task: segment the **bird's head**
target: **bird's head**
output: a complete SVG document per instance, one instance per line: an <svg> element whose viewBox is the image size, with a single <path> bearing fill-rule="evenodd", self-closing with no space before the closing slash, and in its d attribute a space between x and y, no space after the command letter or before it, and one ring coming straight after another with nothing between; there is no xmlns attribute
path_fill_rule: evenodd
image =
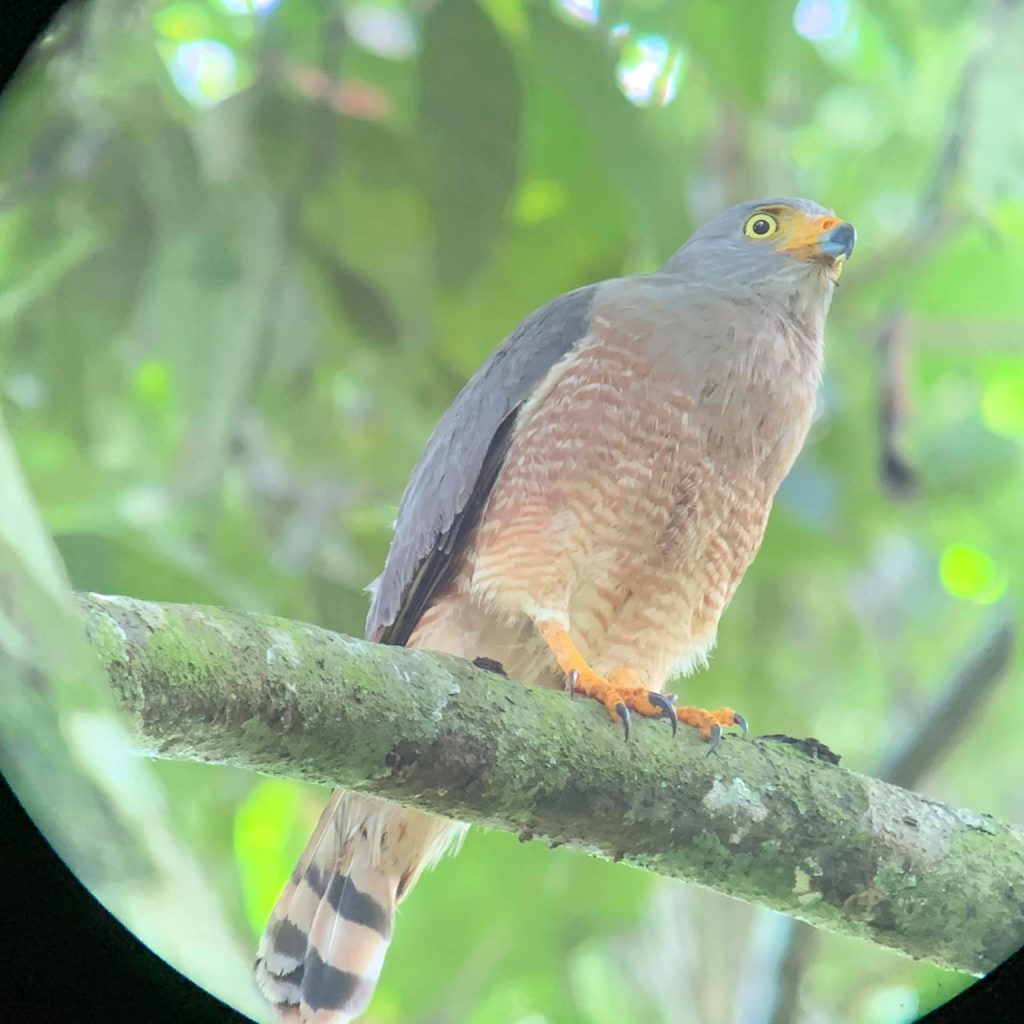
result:
<svg viewBox="0 0 1024 1024"><path fill-rule="evenodd" d="M800 297L809 302L819 299L826 304L857 238L853 226L818 204L801 198L771 198L744 202L724 211L696 231L664 268L668 273L681 273L713 286L744 291L767 297Z"/></svg>

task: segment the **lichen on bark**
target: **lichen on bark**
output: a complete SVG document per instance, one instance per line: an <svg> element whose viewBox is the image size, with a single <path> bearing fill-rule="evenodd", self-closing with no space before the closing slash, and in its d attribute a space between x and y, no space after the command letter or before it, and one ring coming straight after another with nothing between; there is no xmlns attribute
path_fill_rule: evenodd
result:
<svg viewBox="0 0 1024 1024"><path fill-rule="evenodd" d="M975 972L988 970L1024 942L1024 832L982 814L950 808L886 783L847 771L814 756L817 746L728 737L714 757L687 729L674 739L663 722L645 722L625 745L597 706L504 678L448 656L372 644L299 623L218 609L80 594L78 601L92 643L141 750L154 756L222 763L371 793L428 810L557 843L675 877L945 966Z"/></svg>

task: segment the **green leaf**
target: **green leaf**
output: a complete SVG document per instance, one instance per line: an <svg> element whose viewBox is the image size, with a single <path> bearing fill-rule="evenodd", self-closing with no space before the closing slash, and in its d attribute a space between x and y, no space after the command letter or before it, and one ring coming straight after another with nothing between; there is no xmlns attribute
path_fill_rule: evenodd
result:
<svg viewBox="0 0 1024 1024"><path fill-rule="evenodd" d="M504 213L518 177L520 124L522 100L518 72L505 41L477 4L462 0L441 0L425 18L419 82L418 145L423 160L423 186L435 218L439 274L445 285L456 285L468 279L488 256L500 232Z"/></svg>
<svg viewBox="0 0 1024 1024"><path fill-rule="evenodd" d="M395 1015L397 1020L413 1019L413 1006L420 1012L429 1008L437 1020L467 1019L475 1024L524 1019L529 1012L543 1011L548 1019L566 1024L586 1020L575 1010L573 993L552 974L551 965L565 963L583 942L638 924L658 881L651 875L628 866L606 863L569 850L551 850L543 841L524 843L505 833L473 828L459 856L445 859L420 882L404 906L381 981L382 997L407 1011ZM433 968L422 969L426 950Z"/></svg>
<svg viewBox="0 0 1024 1024"><path fill-rule="evenodd" d="M149 598L197 603L253 606L261 603L255 595L232 578L222 565L213 565L198 551L166 535L153 526L154 537L142 531L125 530L121 532L69 532L58 534L54 540L65 563L74 589L100 593L144 595Z"/></svg>
<svg viewBox="0 0 1024 1024"><path fill-rule="evenodd" d="M307 236L303 241L303 247L307 255L330 285L329 292L338 302L347 317L353 325L367 340L388 345L396 344L399 337L399 328L395 316L387 299L367 277L356 270L325 246Z"/></svg>
<svg viewBox="0 0 1024 1024"><path fill-rule="evenodd" d="M247 918L254 934L260 935L272 907L303 849L306 837L301 826L304 818L301 813L303 789L300 783L279 779L266 779L256 785L236 813L233 831L234 850Z"/></svg>
<svg viewBox="0 0 1024 1024"><path fill-rule="evenodd" d="M616 51L596 31L567 24L544 6L531 12L532 51L531 58L535 91L540 85L552 93L530 98L541 105L551 136L532 142L532 147L549 156L557 155L550 168L563 175L585 161L583 180L572 181L577 206L576 217L588 224L610 221L614 226L624 205L632 242L654 243L655 266L683 241L681 195L687 170L676 147L670 148L655 127L664 111L642 111L630 104L619 89L615 78ZM609 179L615 187L610 198L602 184Z"/></svg>
<svg viewBox="0 0 1024 1024"><path fill-rule="evenodd" d="M74 267L80 264L98 251L102 241L99 230L81 226L53 248L37 251L33 259L19 261L16 281L10 284L0 281L0 324L6 324L16 319L27 307L52 291L58 282Z"/></svg>
<svg viewBox="0 0 1024 1024"><path fill-rule="evenodd" d="M765 85L774 54L776 29L781 19L776 17L781 5L767 2L748 4L729 4L708 0L681 5L680 14L687 44L701 59L717 90L726 95L742 99L744 105L753 108L761 106L767 101Z"/></svg>
<svg viewBox="0 0 1024 1024"><path fill-rule="evenodd" d="M915 311L945 317L969 317L998 320L1024 316L1024 290L1019 286L1024 274L1024 249L1017 242L1024 230L1024 202L1006 202L992 209L992 220L990 224L957 232L936 251L924 273L919 278L911 293Z"/></svg>

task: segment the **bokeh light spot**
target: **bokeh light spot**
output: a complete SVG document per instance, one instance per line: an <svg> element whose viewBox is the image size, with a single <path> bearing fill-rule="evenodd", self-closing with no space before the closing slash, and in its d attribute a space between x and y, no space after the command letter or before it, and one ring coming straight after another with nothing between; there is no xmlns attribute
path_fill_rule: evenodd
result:
<svg viewBox="0 0 1024 1024"><path fill-rule="evenodd" d="M613 25L609 30L609 39L612 43L617 45L623 43L628 37L630 33L630 27L628 23L624 22L620 22Z"/></svg>
<svg viewBox="0 0 1024 1024"><path fill-rule="evenodd" d="M302 848L304 824L301 811L302 790L298 783L282 779L266 779L256 784L234 816L233 845L246 914L255 934L259 934L280 890L282 879L286 877Z"/></svg>
<svg viewBox="0 0 1024 1024"><path fill-rule="evenodd" d="M813 41L824 41L837 38L846 26L849 18L849 9L847 0L799 0L793 13L793 22L796 32L804 38Z"/></svg>
<svg viewBox="0 0 1024 1024"><path fill-rule="evenodd" d="M170 408L175 397L172 377L167 362L151 360L139 365L134 376L134 391L144 403L157 408L165 409Z"/></svg>
<svg viewBox="0 0 1024 1024"><path fill-rule="evenodd" d="M911 190L895 189L881 189L866 205L875 226L878 237L892 237L907 231L911 226L916 213L919 199Z"/></svg>
<svg viewBox="0 0 1024 1024"><path fill-rule="evenodd" d="M684 61L682 51L672 49L666 39L657 35L643 35L627 41L623 46L620 60L617 67L617 78L622 91L630 101L639 106L655 104L665 105L676 96Z"/></svg>
<svg viewBox="0 0 1024 1024"><path fill-rule="evenodd" d="M684 61L682 51L676 50L670 58L659 80L655 94L655 98L659 105L664 106L673 100L677 94Z"/></svg>
<svg viewBox="0 0 1024 1024"><path fill-rule="evenodd" d="M941 556L939 570L942 584L952 596L982 604L991 604L1000 598L1006 589L1006 576L988 554L968 544L957 542L947 546Z"/></svg>
<svg viewBox="0 0 1024 1024"><path fill-rule="evenodd" d="M34 373L26 372L6 373L3 378L3 391L9 399L22 408L28 409L41 407L47 400L49 396L49 389L46 383Z"/></svg>
<svg viewBox="0 0 1024 1024"><path fill-rule="evenodd" d="M873 102L870 93L863 89L852 87L839 87L826 92L819 101L817 122L825 127L832 144L837 148L861 150L878 145L885 133L884 119Z"/></svg>
<svg viewBox="0 0 1024 1024"><path fill-rule="evenodd" d="M868 1024L908 1024L917 1019L919 1008L919 997L916 989L906 985L887 985L876 990L869 998L863 1019Z"/></svg>
<svg viewBox="0 0 1024 1024"><path fill-rule="evenodd" d="M574 19L593 25L597 24L600 16L600 0L556 0L556 4L561 10Z"/></svg>
<svg viewBox="0 0 1024 1024"><path fill-rule="evenodd" d="M164 487L153 485L140 485L126 489L117 495L115 506L118 518L121 522L138 527L154 527L165 521L170 511L168 493Z"/></svg>
<svg viewBox="0 0 1024 1024"><path fill-rule="evenodd" d="M212 107L237 91L239 86L238 62L232 50L224 44L213 40L205 39L183 43L176 48L169 68L172 80L179 93L192 104L199 107Z"/></svg>
<svg viewBox="0 0 1024 1024"><path fill-rule="evenodd" d="M154 16L154 26L161 35L170 40L180 42L202 38L210 32L210 21L208 12L201 4L184 2L182 3L173 3L159 10Z"/></svg>
<svg viewBox="0 0 1024 1024"><path fill-rule="evenodd" d="M981 409L983 420L987 428L996 433L1013 438L1024 435L1024 374L1000 375L987 385L982 396Z"/></svg>
<svg viewBox="0 0 1024 1024"><path fill-rule="evenodd" d="M368 3L356 5L346 10L345 23L354 41L365 50L383 58L394 60L404 60L413 55L416 49L417 41L409 15L403 9Z"/></svg>
<svg viewBox="0 0 1024 1024"><path fill-rule="evenodd" d="M273 10L278 4L280 0L219 0L220 5L226 10L235 14L266 14Z"/></svg>
<svg viewBox="0 0 1024 1024"><path fill-rule="evenodd" d="M514 211L515 219L520 223L526 225L538 224L555 216L562 210L566 202L565 188L557 182L545 179L529 179L522 186L517 196Z"/></svg>

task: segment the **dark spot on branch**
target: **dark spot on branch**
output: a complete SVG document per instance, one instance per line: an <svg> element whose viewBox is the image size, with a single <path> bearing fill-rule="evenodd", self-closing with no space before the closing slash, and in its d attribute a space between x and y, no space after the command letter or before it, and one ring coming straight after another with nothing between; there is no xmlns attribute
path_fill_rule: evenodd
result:
<svg viewBox="0 0 1024 1024"><path fill-rule="evenodd" d="M465 734L458 721L454 719L443 727L430 747L421 751L411 748L411 756L406 756L401 744L397 748L403 755L403 779L405 786L414 792L444 792L446 796L462 801L471 806L481 800L487 792L494 774L494 763L498 748L490 736ZM411 761L416 761L415 770L410 771Z"/></svg>
<svg viewBox="0 0 1024 1024"><path fill-rule="evenodd" d="M757 737L757 741L769 741L783 743L792 747L811 759L821 761L838 766L842 756L835 753L825 744L813 737L802 739L791 737L781 734L772 734Z"/></svg>
<svg viewBox="0 0 1024 1024"><path fill-rule="evenodd" d="M420 755L420 749L414 744L402 741L392 748L385 756L384 760L385 766L395 771L411 768L416 762Z"/></svg>
<svg viewBox="0 0 1024 1024"><path fill-rule="evenodd" d="M480 656L473 659L472 664L476 667L492 673L497 674L505 678L509 677L504 669L503 665L497 660L484 656Z"/></svg>
<svg viewBox="0 0 1024 1024"><path fill-rule="evenodd" d="M872 926L880 931L887 932L891 932L896 931L898 926L893 910L891 901L887 899L879 904L871 921Z"/></svg>

